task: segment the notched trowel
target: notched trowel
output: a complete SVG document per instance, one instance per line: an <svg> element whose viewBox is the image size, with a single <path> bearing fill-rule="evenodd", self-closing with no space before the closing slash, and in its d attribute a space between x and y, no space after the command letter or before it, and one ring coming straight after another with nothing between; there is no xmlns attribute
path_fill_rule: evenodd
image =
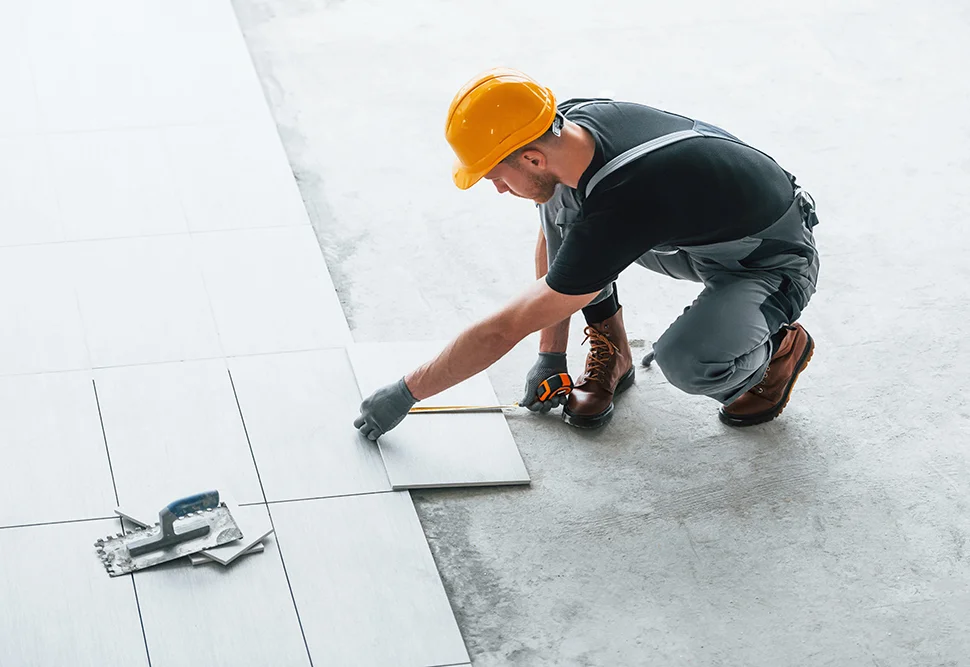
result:
<svg viewBox="0 0 970 667"><path fill-rule="evenodd" d="M243 535L226 505L220 502L218 491L209 491L174 501L159 512L159 522L154 526L99 540L94 545L110 577L116 577L241 539Z"/></svg>

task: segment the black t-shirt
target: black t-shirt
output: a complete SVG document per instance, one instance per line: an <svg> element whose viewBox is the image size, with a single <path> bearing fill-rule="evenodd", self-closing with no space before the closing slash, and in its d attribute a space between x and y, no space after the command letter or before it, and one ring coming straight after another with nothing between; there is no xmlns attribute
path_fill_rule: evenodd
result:
<svg viewBox="0 0 970 667"><path fill-rule="evenodd" d="M603 165L628 149L663 135L692 128L694 120L639 104L609 101L586 105L568 114L568 110L583 100L572 99L558 105L570 120L588 130L596 140L595 156L578 183L576 194L583 207L578 221L571 225L545 279L556 292L573 295L598 292L616 279L620 272L649 250L660 247L700 245L739 239L766 229L787 210L793 199L793 187L785 171L767 155L733 140L706 136L686 139L647 154L604 178L587 198L583 197L588 182Z"/></svg>

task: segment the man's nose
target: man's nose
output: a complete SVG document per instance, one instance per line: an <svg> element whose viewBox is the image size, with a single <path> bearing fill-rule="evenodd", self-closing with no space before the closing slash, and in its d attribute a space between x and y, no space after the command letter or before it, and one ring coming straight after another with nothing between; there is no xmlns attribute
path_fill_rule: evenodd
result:
<svg viewBox="0 0 970 667"><path fill-rule="evenodd" d="M501 194L509 191L510 189L503 181L497 180L492 182L495 186L497 191Z"/></svg>

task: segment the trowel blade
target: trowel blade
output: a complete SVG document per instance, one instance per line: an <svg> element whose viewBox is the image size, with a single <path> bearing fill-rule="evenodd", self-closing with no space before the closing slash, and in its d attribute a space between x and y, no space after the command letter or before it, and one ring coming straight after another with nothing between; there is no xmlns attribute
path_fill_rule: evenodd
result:
<svg viewBox="0 0 970 667"><path fill-rule="evenodd" d="M244 536L224 503L213 509L187 515L176 520L173 525L177 532L184 532L183 528L197 527L203 521L211 527L207 535L137 556L132 557L128 549L128 545L157 537L162 530L158 524L147 528L96 541L95 546L108 574L113 577L119 576L140 570L236 540L240 539Z"/></svg>

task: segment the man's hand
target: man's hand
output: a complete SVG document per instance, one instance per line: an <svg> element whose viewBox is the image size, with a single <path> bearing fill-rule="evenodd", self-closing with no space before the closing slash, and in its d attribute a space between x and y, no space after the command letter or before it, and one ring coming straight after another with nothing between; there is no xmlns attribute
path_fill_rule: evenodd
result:
<svg viewBox="0 0 970 667"><path fill-rule="evenodd" d="M360 410L360 415L354 422L354 426L368 439L374 441L398 425L404 418L417 401L411 393L404 379L402 378L397 382L379 389L361 403Z"/></svg>
<svg viewBox="0 0 970 667"><path fill-rule="evenodd" d="M565 404L568 397L564 395L553 396L545 401L539 401L537 396L539 385L545 380L560 373L567 373L567 362L565 353L546 353L540 352L538 359L529 372L526 380L523 398L519 400L520 405L527 407L530 411L545 413L556 407Z"/></svg>

